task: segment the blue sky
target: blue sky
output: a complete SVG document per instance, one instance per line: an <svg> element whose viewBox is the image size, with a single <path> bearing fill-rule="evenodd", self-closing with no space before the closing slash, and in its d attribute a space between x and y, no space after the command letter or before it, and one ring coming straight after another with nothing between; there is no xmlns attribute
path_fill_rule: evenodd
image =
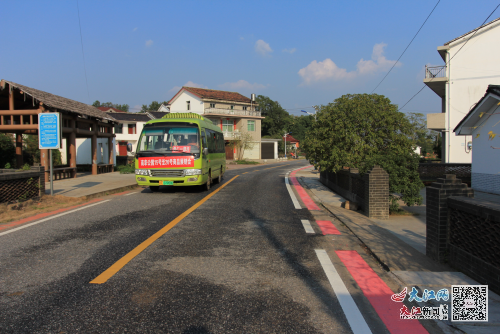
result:
<svg viewBox="0 0 500 334"><path fill-rule="evenodd" d="M79 1L79 6L88 89L86 83L76 1L19 1L2 1L0 17L4 28L0 38L0 78L90 104L96 100L130 105L131 109L155 101L169 100L184 85L241 92L246 97L253 93L265 95L278 102L292 114L300 114L301 109L312 111L311 105L327 104L343 94L371 92L406 47L437 1L156 1ZM422 30L396 67L375 92L389 97L392 102L402 106L423 86L424 66L444 64L435 48L479 26L496 6L498 1L480 0L472 1L442 0ZM428 113L440 112L440 98L426 87L403 111ZM490 21L500 16L500 11L494 13Z"/></svg>

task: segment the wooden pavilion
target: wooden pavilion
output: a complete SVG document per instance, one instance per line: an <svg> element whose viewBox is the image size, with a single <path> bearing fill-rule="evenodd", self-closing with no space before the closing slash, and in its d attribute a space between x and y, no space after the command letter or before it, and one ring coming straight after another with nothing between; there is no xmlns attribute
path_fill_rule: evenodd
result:
<svg viewBox="0 0 500 334"><path fill-rule="evenodd" d="M92 106L2 79L0 83L0 132L16 134L16 159L17 169L23 166L22 146L23 140L23 134L29 134L38 135L38 114L48 112L60 112L62 121L62 140L66 140L67 160L68 166L57 170L71 177L76 177L76 138L91 138L92 162L92 174L113 170L113 130L116 120L109 115ZM108 164L97 164L97 138L108 138L108 149L109 155ZM48 150L42 149L40 153L41 165L45 167L45 180L49 180L49 157Z"/></svg>

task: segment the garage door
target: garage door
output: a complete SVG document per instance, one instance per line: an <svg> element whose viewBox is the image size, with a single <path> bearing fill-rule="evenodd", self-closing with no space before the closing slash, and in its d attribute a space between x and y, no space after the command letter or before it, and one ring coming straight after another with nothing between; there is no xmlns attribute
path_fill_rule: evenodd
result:
<svg viewBox="0 0 500 334"><path fill-rule="evenodd" d="M274 145L275 147L274 143L261 143L261 148L262 159L273 159L275 158Z"/></svg>

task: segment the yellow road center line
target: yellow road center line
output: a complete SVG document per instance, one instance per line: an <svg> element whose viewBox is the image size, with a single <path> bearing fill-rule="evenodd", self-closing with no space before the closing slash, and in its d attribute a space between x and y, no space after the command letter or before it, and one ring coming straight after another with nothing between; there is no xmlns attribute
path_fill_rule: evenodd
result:
<svg viewBox="0 0 500 334"><path fill-rule="evenodd" d="M175 226L178 223L223 188L230 183L240 175L237 175L205 197L183 213L150 237L124 256L96 278L89 283L94 284L100 284L104 283L115 274L120 270L129 262L154 242Z"/></svg>

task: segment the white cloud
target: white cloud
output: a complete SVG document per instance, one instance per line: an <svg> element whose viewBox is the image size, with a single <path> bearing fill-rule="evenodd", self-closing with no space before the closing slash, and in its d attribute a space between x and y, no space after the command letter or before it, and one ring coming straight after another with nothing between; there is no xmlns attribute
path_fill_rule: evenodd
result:
<svg viewBox="0 0 500 334"><path fill-rule="evenodd" d="M241 36L240 37L239 39L241 40L245 40L245 38Z"/></svg>
<svg viewBox="0 0 500 334"><path fill-rule="evenodd" d="M332 60L328 58L321 62L313 61L307 66L299 70L298 74L303 78L303 84L308 85L312 83L320 81L333 80L337 81L342 80L347 80L366 75L372 74L379 71L386 71L393 65L395 61L386 59L384 55L384 49L387 45L383 43L374 45L371 60L366 60L362 59L357 63L356 70L348 72L346 69L338 67ZM396 67L402 66L401 65L400 61L396 65Z"/></svg>
<svg viewBox="0 0 500 334"><path fill-rule="evenodd" d="M151 47L149 46L153 45L153 41L151 40L147 40L145 43L146 47Z"/></svg>
<svg viewBox="0 0 500 334"><path fill-rule="evenodd" d="M236 82L229 82L219 85L220 88L228 90L232 90L239 91L237 90L251 91L255 91L264 89L268 86L261 84L256 83L252 84L244 80L240 80Z"/></svg>
<svg viewBox="0 0 500 334"><path fill-rule="evenodd" d="M138 27L135 27L133 30L133 32L137 31L138 29Z"/></svg>
<svg viewBox="0 0 500 334"><path fill-rule="evenodd" d="M269 45L269 44L262 40L258 40L255 45L255 51L263 56L265 56L273 52L273 51Z"/></svg>
<svg viewBox="0 0 500 334"><path fill-rule="evenodd" d="M208 88L207 86L200 84L195 83L191 81L187 81L183 86L189 87L200 88ZM168 93L170 93L174 94L178 92L182 87L180 86L174 86L173 88L168 91Z"/></svg>
<svg viewBox="0 0 500 334"><path fill-rule="evenodd" d="M283 49L282 52L286 52L292 54L295 52L296 52L296 48L291 48L293 49Z"/></svg>

